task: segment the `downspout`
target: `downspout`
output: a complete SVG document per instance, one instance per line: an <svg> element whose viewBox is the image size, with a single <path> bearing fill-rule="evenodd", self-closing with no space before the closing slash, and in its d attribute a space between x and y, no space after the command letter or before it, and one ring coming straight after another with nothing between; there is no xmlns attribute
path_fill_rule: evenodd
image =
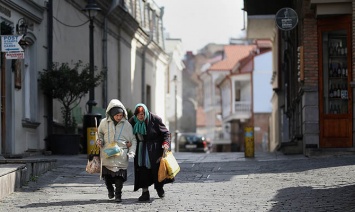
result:
<svg viewBox="0 0 355 212"><path fill-rule="evenodd" d="M160 16L161 24L162 40L162 44L164 51L165 49L165 38L164 29L163 20L164 10L165 12L164 7L161 7L160 10Z"/></svg>
<svg viewBox="0 0 355 212"><path fill-rule="evenodd" d="M117 6L119 6L119 0L113 0L110 8L107 14L105 15L104 20L103 42L103 46L102 48L103 54L102 59L104 76L102 92L103 98L102 108L106 108L108 101L108 97L107 93L108 89L107 77L108 71L108 65L107 54L108 56L107 49L107 44L108 24L108 17Z"/></svg>
<svg viewBox="0 0 355 212"><path fill-rule="evenodd" d="M53 0L49 0L47 4L47 13L48 11L47 20L48 24L47 33L48 56L47 57L47 71L51 71L53 62ZM47 135L45 147L47 151L49 140L53 132L53 100L52 96L47 95L45 98L46 103L47 107Z"/></svg>

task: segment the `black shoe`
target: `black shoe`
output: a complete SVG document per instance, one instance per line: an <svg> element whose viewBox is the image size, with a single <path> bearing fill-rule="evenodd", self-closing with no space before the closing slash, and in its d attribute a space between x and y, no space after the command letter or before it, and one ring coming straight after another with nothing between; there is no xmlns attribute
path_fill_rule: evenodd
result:
<svg viewBox="0 0 355 212"><path fill-rule="evenodd" d="M142 194L138 199L138 201L149 201L150 200L150 196L149 191L145 191L147 192L142 192Z"/></svg>
<svg viewBox="0 0 355 212"><path fill-rule="evenodd" d="M161 198L163 198L165 195L164 189L162 188L158 188L160 189L156 189L157 191L158 196Z"/></svg>
<svg viewBox="0 0 355 212"><path fill-rule="evenodd" d="M121 195L116 195L115 198L115 202L122 202Z"/></svg>
<svg viewBox="0 0 355 212"><path fill-rule="evenodd" d="M111 199L115 197L114 192L113 190L109 190L108 193L108 198Z"/></svg>
<svg viewBox="0 0 355 212"><path fill-rule="evenodd" d="M115 188L116 186L115 195L115 202L122 202L121 195L122 194L123 182L121 179L116 179L115 182Z"/></svg>

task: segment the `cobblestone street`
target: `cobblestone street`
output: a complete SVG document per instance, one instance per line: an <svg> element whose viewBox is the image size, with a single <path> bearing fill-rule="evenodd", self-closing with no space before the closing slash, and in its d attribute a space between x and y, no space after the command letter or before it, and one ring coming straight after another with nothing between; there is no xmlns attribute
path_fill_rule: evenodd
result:
<svg viewBox="0 0 355 212"><path fill-rule="evenodd" d="M90 175L85 172L86 159L84 155L65 157L58 157L57 168L33 180L26 186L0 201L0 211L124 211L259 211L355 211L355 156L351 155L307 158L302 155L290 156L264 153L256 154L255 158L244 158L244 153L212 153L208 154L188 153L176 153L175 155L180 164L181 170L174 183L165 186L166 195L165 199L160 199L154 189L150 186L151 202L143 203L136 201L142 191L133 192L133 185L132 162L130 165L128 181L124 183L122 203L116 203L112 200L108 200L106 188L97 175Z"/></svg>

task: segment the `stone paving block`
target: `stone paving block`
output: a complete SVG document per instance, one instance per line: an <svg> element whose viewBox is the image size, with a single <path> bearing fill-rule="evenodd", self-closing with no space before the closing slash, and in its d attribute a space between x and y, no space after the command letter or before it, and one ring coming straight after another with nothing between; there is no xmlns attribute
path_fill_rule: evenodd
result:
<svg viewBox="0 0 355 212"><path fill-rule="evenodd" d="M221 154L213 153L196 155L191 153L187 154L178 153L174 155L180 162L181 170L173 183L165 186L166 195L165 199L160 199L153 187L149 187L152 201L141 203L137 201L142 191L133 192L133 166L131 162L128 171L129 178L123 188L123 202L118 204L107 198L107 192L102 180L96 175L87 174L85 170L86 159L80 156L75 160L59 160L55 169L44 174L35 182L31 182L26 186L6 197L0 201L0 211L68 211L72 212L85 211L199 211L243 211L269 212L292 211L350 211L355 208L355 203L352 199L355 195L355 156L317 158L293 157L266 155L262 157L256 154L256 158L252 160L245 160L238 157L239 153Z"/></svg>

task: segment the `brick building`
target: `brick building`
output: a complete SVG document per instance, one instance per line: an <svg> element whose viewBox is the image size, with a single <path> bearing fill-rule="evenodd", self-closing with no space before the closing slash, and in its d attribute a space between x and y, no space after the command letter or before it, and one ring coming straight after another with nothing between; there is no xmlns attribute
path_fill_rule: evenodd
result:
<svg viewBox="0 0 355 212"><path fill-rule="evenodd" d="M306 155L327 151L333 152L342 151L352 151L354 146L354 122L353 112L354 102L352 97L354 85L353 70L354 58L353 51L354 45L353 40L354 12L355 2L351 0L306 0L302 1L282 0L263 1L259 0L244 0L244 10L246 11L248 24L247 37L251 39L270 39L273 43L273 72L272 82L274 91L272 100L273 109L270 121L270 141L269 146L270 150L281 150L285 153L302 153Z"/></svg>

